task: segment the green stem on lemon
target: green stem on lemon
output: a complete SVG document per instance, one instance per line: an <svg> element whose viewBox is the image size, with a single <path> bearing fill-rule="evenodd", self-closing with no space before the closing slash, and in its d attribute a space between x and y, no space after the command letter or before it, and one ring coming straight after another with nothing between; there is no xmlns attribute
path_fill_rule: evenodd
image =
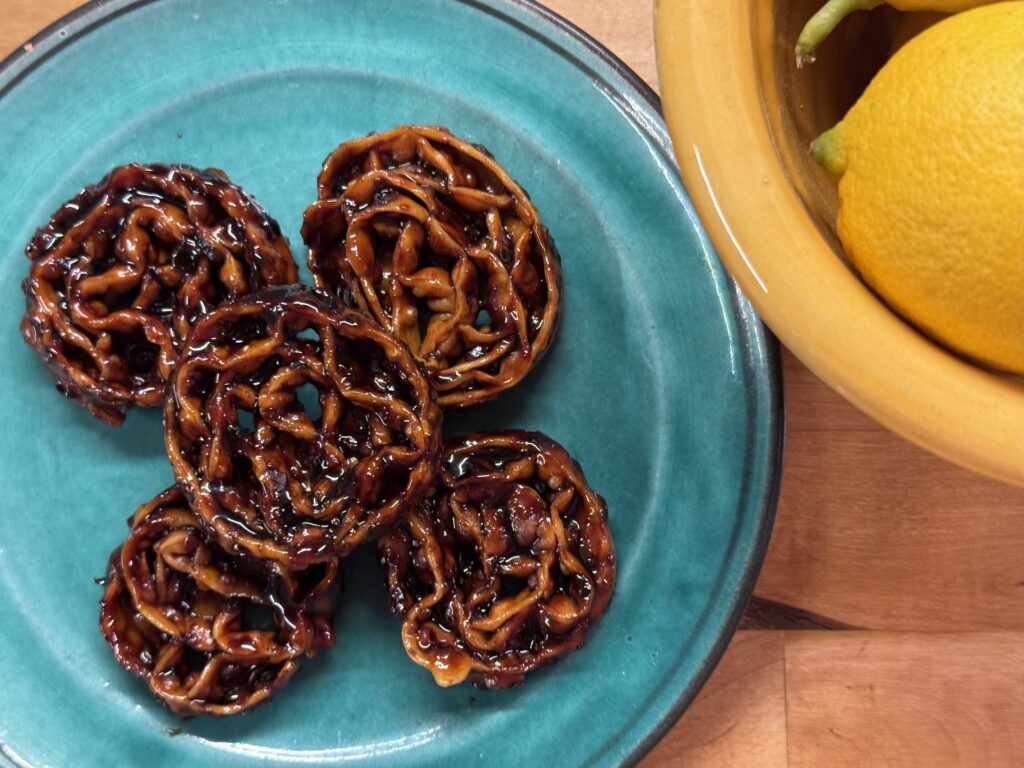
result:
<svg viewBox="0 0 1024 768"><path fill-rule="evenodd" d="M836 181L845 173L847 166L847 154L843 146L842 137L843 122L841 121L832 128L819 135L811 144L811 150L814 160L827 171Z"/></svg>
<svg viewBox="0 0 1024 768"><path fill-rule="evenodd" d="M805 25L798 39L795 50L797 67L801 67L806 63L813 63L815 56L815 52L822 41L828 36L841 20L851 13L858 10L869 10L883 4L884 0L828 0L825 4Z"/></svg>

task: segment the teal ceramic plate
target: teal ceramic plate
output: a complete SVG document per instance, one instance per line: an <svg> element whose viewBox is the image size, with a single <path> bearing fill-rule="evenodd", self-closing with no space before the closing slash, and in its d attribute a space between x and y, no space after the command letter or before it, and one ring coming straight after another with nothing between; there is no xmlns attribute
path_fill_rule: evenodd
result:
<svg viewBox="0 0 1024 768"><path fill-rule="evenodd" d="M716 664L752 588L772 521L779 470L781 424L775 345L722 269L681 186L654 94L600 46L540 7L518 0L107 0L94 2L43 33L0 67L0 459L0 738L7 759L29 766L454 765L609 765L636 761L674 721ZM116 165L137 159L222 167L278 216L298 252L300 220L322 159L339 141L408 122L440 124L487 146L532 195L561 249L565 274L565 320L552 352L523 384L496 402L447 421L448 432L513 426L547 432L577 455L590 481L607 499L620 559L616 597L584 648L506 692L436 688L429 674L406 659L373 554L363 550L347 561L336 648L313 659L271 703L243 717L181 721L156 704L144 687L116 666L98 630L99 576L133 509L171 481L157 411L133 411L121 429L110 429L61 396L18 334L25 243L63 200Z"/></svg>

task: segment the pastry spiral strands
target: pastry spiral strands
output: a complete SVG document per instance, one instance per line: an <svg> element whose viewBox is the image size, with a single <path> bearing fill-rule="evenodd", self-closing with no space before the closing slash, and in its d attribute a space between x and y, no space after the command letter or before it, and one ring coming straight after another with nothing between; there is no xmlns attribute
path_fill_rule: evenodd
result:
<svg viewBox="0 0 1024 768"><path fill-rule="evenodd" d="M403 510L418 503L430 490L436 477L441 435L441 412L425 374L405 346L360 312L336 305L329 297L309 288L274 288L227 303L198 320L184 345L165 407L165 443L177 480L197 513L228 551L249 553L294 568L339 558L395 520ZM303 403L301 390L308 386L316 396Z"/></svg>
<svg viewBox="0 0 1024 768"><path fill-rule="evenodd" d="M438 494L412 511L378 543L393 609L403 617L402 636L407 655L431 672L439 685L448 686L467 680L487 688L502 688L521 683L528 672L583 644L587 633L609 604L615 576L615 554L604 501L590 489L579 467L563 448L541 434L512 431L461 438L446 445Z"/></svg>
<svg viewBox="0 0 1024 768"><path fill-rule="evenodd" d="M219 171L177 166L132 164L115 169L98 184L88 187L60 208L26 247L31 269L23 285L27 308L20 327L27 343L36 351L64 394L88 408L96 416L113 425L120 425L129 406L161 406L166 382L175 363L178 350L196 318L223 302L260 288L297 282L297 271L287 243L275 221L254 200Z"/></svg>
<svg viewBox="0 0 1024 768"><path fill-rule="evenodd" d="M463 141L440 127L406 126L341 144L327 159L318 180L318 200L306 212L302 233L310 249L310 267L318 285L352 302L403 341L425 365L443 407L464 407L489 400L522 380L550 346L559 324L561 301L561 266L558 252L528 195L483 147Z"/></svg>
<svg viewBox="0 0 1024 768"><path fill-rule="evenodd" d="M126 541L110 557L101 608L101 628L119 663L145 681L156 696L177 714L229 715L244 711L266 700L292 677L302 658L334 644L333 611L337 562L298 572L285 571L276 563L229 555L212 540L177 488L170 488L139 508ZM270 616L269 627L246 626L255 610Z"/></svg>

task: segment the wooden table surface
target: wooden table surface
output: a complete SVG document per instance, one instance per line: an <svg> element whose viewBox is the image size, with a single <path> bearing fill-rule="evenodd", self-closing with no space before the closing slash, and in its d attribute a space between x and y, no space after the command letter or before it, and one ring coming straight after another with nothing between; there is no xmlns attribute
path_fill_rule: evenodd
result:
<svg viewBox="0 0 1024 768"><path fill-rule="evenodd" d="M1024 766L1024 491L982 478L932 456L897 437L847 404L786 351L783 356L787 413L785 471L776 525L753 603L719 667L688 712L643 763L646 768L669 766L1013 766ZM651 84L657 86L651 0L548 0L547 4L604 43ZM0 56L79 3L74 0L0 0Z"/></svg>

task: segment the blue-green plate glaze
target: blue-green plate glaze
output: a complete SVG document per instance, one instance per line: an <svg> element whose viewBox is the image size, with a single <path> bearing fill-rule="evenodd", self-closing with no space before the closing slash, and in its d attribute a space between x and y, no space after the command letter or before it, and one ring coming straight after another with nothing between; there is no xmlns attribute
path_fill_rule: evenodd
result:
<svg viewBox="0 0 1024 768"><path fill-rule="evenodd" d="M654 95L612 55L555 16L523 0L109 0L91 3L40 35L0 66L0 485L0 741L4 755L18 765L42 766L441 765L609 765L635 762L679 716L717 662L752 588L772 522L779 473L781 412L775 344L721 267L683 190ZM582 650L529 677L525 686L501 692L436 688L429 673L406 659L372 551L360 551L347 562L336 648L311 660L270 704L235 719L182 721L159 706L142 685L117 666L98 629L98 585L108 554L124 537L128 514L171 481L157 411L134 411L121 429L109 428L60 395L18 333L25 244L63 200L119 163L167 161L223 168L278 217L300 256L299 224L322 160L340 141L407 122L440 124L487 146L529 191L561 248L565 275L565 320L552 352L524 383L497 402L448 420L448 432L507 427L542 430L569 447L607 501L619 555L619 578L611 607Z"/></svg>

